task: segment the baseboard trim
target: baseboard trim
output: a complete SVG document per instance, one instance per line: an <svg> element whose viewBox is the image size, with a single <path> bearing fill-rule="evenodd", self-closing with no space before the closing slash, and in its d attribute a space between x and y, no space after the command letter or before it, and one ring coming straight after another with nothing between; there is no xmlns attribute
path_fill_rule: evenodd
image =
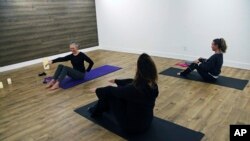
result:
<svg viewBox="0 0 250 141"><path fill-rule="evenodd" d="M139 49L116 48L103 46L102 49L105 50L114 51L130 53L139 54L146 52L144 53L149 53L150 55L155 56L167 58L179 59L184 60L194 60L201 56L194 56L181 54L168 52L169 53L157 51L137 50ZM241 62L229 60L224 60L224 66L232 67L237 68L250 70L250 63Z"/></svg>
<svg viewBox="0 0 250 141"><path fill-rule="evenodd" d="M11 70L20 68L36 64L41 63L44 57L42 58L32 60L19 63L6 66L2 67L0 67L0 72L3 72ZM96 47L85 48L87 49L82 49L79 51L86 52L97 50L102 48L98 46L94 46ZM68 51L67 53L57 54L59 55L48 56L45 58L54 59L58 57L64 56L70 53Z"/></svg>
<svg viewBox="0 0 250 141"><path fill-rule="evenodd" d="M174 53L170 53L154 51L150 51L134 49L116 48L107 47L95 46L97 47L93 47L85 49L82 49L79 51L86 52L92 51L100 49L112 51L124 52L129 53L140 54L145 52L151 54L149 55L155 56L167 58L179 59L184 60L193 60L199 57L200 56L192 56L180 54ZM7 71L24 67L36 64L41 63L44 57L42 58L41 58L24 62L10 65L2 67L0 67L0 72L4 72ZM250 70L250 65L249 63L245 63L229 60L225 60L224 66L232 67L237 68ZM48 56L47 58L52 59L69 54L70 53L68 53L57 54L59 55Z"/></svg>

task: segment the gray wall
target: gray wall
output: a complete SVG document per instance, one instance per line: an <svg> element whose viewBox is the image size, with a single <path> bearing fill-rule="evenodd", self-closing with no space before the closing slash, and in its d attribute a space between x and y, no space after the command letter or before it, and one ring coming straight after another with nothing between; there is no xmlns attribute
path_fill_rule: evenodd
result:
<svg viewBox="0 0 250 141"><path fill-rule="evenodd" d="M76 41L80 43L82 48L86 48L98 45L98 40L95 5L95 0L0 0L0 66L2 66L34 59L66 52L68 51L68 44L72 41Z"/></svg>

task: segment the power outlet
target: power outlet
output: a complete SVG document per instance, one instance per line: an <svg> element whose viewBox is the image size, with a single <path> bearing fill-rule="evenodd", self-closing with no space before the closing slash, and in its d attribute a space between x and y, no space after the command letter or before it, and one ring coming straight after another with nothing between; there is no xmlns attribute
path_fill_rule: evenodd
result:
<svg viewBox="0 0 250 141"><path fill-rule="evenodd" d="M189 49L185 46L183 46L183 50L186 51Z"/></svg>

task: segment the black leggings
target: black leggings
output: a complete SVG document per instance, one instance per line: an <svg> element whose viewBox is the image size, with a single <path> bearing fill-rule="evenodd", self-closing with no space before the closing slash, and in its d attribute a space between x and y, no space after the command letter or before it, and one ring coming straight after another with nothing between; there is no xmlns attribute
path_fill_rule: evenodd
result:
<svg viewBox="0 0 250 141"><path fill-rule="evenodd" d="M74 69L67 66L66 66L59 64L55 73L53 77L53 79L58 80L60 83L66 76L66 75L72 78L77 80L78 79L83 79L85 75L85 73L79 71Z"/></svg>
<svg viewBox="0 0 250 141"><path fill-rule="evenodd" d="M125 117L126 117L125 113L126 109L126 101L125 101L114 96L109 92L110 88L108 87L106 87L106 90L101 92L102 93L96 93L96 94L98 98L98 102L95 106L96 110L96 112L102 113L103 112L108 112L114 115L115 119L122 128L126 130L125 128L126 126L126 121Z"/></svg>
<svg viewBox="0 0 250 141"><path fill-rule="evenodd" d="M192 71L196 69L197 71L200 75L205 81L209 81L212 82L218 80L212 76L206 71L202 70L198 65L197 63L193 63L191 64L190 65L187 69L182 72L182 75L186 76L187 75L191 73Z"/></svg>

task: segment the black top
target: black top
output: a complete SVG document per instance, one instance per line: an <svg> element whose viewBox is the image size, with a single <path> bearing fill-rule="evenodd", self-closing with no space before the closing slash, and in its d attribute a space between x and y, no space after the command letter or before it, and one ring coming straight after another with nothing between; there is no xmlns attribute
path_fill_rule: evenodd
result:
<svg viewBox="0 0 250 141"><path fill-rule="evenodd" d="M146 130L151 124L153 117L153 111L155 104L156 97L158 96L158 86L156 85L152 87L151 87L147 84L142 84L139 86L135 87L133 83L133 79L126 79L122 80L115 80L115 83L119 86L117 87L110 86L102 88L98 88L96 91L97 95L98 93L102 94L103 91L109 91L109 93L118 98L124 101L125 101L126 105L125 111L120 111L123 112L125 116L123 118L124 123L120 123L123 129L130 132L136 132Z"/></svg>
<svg viewBox="0 0 250 141"><path fill-rule="evenodd" d="M94 64L94 63L88 56L81 52L79 52L79 54L75 56L76 55L71 54L64 57L62 57L52 60L52 63L61 62L68 61L70 60L72 65L74 69L79 71L82 72L87 72L85 71L89 72ZM85 70L84 61L88 62L89 64L88 68L86 69L88 70Z"/></svg>
<svg viewBox="0 0 250 141"><path fill-rule="evenodd" d="M202 63L198 66L205 71L206 71L215 76L217 76L221 73L221 69L223 64L223 54L221 53L216 53L212 55L209 59L202 61Z"/></svg>

